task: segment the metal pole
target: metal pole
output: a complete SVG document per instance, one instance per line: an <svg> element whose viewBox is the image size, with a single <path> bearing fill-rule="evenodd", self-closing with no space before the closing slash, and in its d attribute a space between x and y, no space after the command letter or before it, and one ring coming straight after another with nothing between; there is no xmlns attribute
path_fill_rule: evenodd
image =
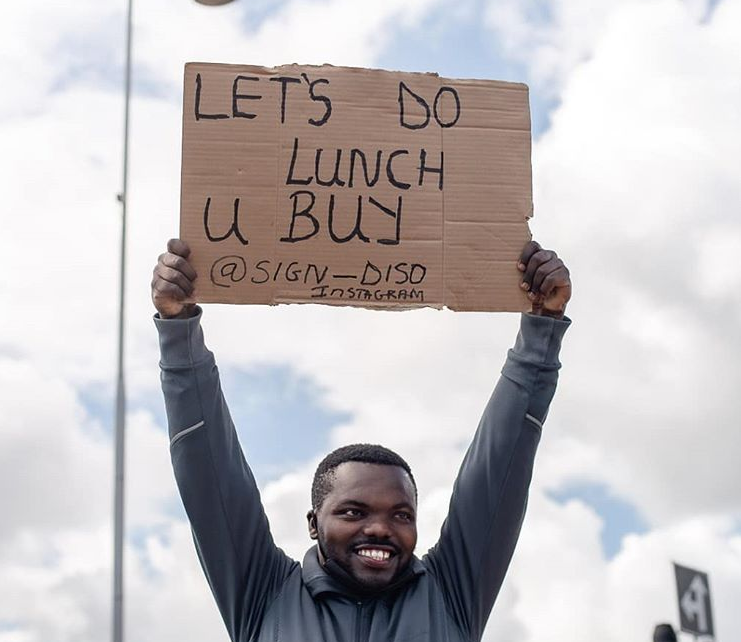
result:
<svg viewBox="0 0 741 642"><path fill-rule="evenodd" d="M122 190L118 196L121 206L120 286L119 295L119 308L115 436L114 526L114 562L112 642L123 642L123 554L124 532L124 469L126 400L125 393L124 360L125 285L127 204L128 190L128 157L131 80L132 20L132 0L128 0L127 13L126 43L125 84L124 129L123 140L123 171Z"/></svg>

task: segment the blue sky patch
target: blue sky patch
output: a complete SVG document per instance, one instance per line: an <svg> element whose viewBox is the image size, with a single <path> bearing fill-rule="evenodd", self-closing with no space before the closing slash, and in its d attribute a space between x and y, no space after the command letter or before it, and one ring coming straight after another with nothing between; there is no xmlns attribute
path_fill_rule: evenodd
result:
<svg viewBox="0 0 741 642"><path fill-rule="evenodd" d="M222 386L248 462L259 484L263 485L328 450L329 434L334 427L351 419L351 415L331 410L322 405L322 389L309 378L296 375L288 365L270 365L248 369L234 368L221 368ZM99 421L107 435L112 435L114 418L114 391L112 386L100 384L86 387L78 392L80 402L91 417ZM152 414L157 424L164 430L167 424L162 395L158 390L136 398L129 395L127 411L146 410Z"/></svg>
<svg viewBox="0 0 741 642"><path fill-rule="evenodd" d="M21 630L23 628L23 624L19 621L15 621L0 619L0 632L12 632Z"/></svg>
<svg viewBox="0 0 741 642"><path fill-rule="evenodd" d="M147 552L146 546L147 540L151 537L157 537L164 548L169 548L171 543L168 533L168 526L163 524L146 527L132 528L127 529L127 543L131 545L134 549L134 553L138 558L141 570L148 579L153 579L159 576L159 572L152 563L150 557Z"/></svg>
<svg viewBox="0 0 741 642"><path fill-rule="evenodd" d="M112 434L115 416L115 401L113 383L94 383L77 390L78 399L81 404L89 416L99 422L106 434Z"/></svg>
<svg viewBox="0 0 741 642"><path fill-rule="evenodd" d="M707 6L705 10L705 13L700 21L704 24L710 22L716 9L723 0L708 0Z"/></svg>
<svg viewBox="0 0 741 642"><path fill-rule="evenodd" d="M257 480L261 484L278 477L306 461L328 451L329 434L333 427L350 420L350 415L330 410L323 406L321 388L309 378L297 376L288 366L264 366L248 370L232 368L222 371L222 384L243 449Z"/></svg>
<svg viewBox="0 0 741 642"><path fill-rule="evenodd" d="M102 19L95 29L80 28L77 32L64 34L53 46L51 51L57 72L51 89L52 93L65 91L72 85L87 85L118 92L123 92L123 72L125 40L125 15L115 12Z"/></svg>
<svg viewBox="0 0 741 642"><path fill-rule="evenodd" d="M238 3L242 13L241 20L246 30L252 33L258 31L262 24L280 10L286 3L282 0L251 0L247 2Z"/></svg>
<svg viewBox="0 0 741 642"><path fill-rule="evenodd" d="M591 508L600 516L604 524L601 534L603 552L607 559L612 559L620 550L623 537L632 533L641 534L648 531L648 526L645 520L636 507L612 494L604 484L588 483L575 483L557 491L549 491L548 496L559 504L564 504L571 500L580 500Z"/></svg>
<svg viewBox="0 0 741 642"><path fill-rule="evenodd" d="M451 16L449 7L444 7L427 15L420 25L413 29L396 31L389 44L377 61L380 67L392 70L424 72L436 72L445 77L491 79L519 82L528 82L528 72L525 66L506 59L494 34L484 26L483 3L475 2L470 11ZM547 98L531 88L530 95L532 130L535 138L548 129L550 114L559 102Z"/></svg>

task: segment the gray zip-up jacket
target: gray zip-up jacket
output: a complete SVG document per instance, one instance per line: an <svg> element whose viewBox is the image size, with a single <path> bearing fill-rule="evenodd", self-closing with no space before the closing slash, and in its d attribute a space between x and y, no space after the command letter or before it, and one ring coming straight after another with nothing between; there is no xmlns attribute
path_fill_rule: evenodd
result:
<svg viewBox="0 0 741 642"><path fill-rule="evenodd" d="M358 596L319 564L314 547L307 552L302 565L288 557L273 541L253 476L244 458L222 392L213 355L204 345L199 315L188 320L155 320L160 334L162 379L171 441L171 456L176 479L193 531L197 553L233 642L458 642L479 640L511 559L523 520L535 453L545 416L556 387L560 342L570 322L523 314L521 329L461 467L438 543L420 559L415 558L404 578L379 595L371 598Z"/></svg>

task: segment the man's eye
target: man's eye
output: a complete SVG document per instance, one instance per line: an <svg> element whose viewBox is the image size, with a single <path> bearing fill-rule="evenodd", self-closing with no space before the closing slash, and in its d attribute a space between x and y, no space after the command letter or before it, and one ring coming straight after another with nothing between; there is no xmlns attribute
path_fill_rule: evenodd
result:
<svg viewBox="0 0 741 642"><path fill-rule="evenodd" d="M397 517L403 521L408 522L413 522L414 520L414 516L410 513L402 511L397 513Z"/></svg>
<svg viewBox="0 0 741 642"><path fill-rule="evenodd" d="M361 516L361 512L357 509L352 508L348 508L341 512L343 516L352 517L357 517Z"/></svg>

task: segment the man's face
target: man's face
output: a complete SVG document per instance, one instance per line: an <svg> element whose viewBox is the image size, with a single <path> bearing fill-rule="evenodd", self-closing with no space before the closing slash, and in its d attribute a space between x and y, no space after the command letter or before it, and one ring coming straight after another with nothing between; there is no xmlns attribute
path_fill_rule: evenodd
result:
<svg viewBox="0 0 741 642"><path fill-rule="evenodd" d="M357 581L370 590L382 589L393 581L409 565L417 540L415 491L407 472L397 466L347 462L336 467L332 489L317 512L310 511L308 515L310 537L319 541L319 557L322 564L326 562L324 554L336 562Z"/></svg>

